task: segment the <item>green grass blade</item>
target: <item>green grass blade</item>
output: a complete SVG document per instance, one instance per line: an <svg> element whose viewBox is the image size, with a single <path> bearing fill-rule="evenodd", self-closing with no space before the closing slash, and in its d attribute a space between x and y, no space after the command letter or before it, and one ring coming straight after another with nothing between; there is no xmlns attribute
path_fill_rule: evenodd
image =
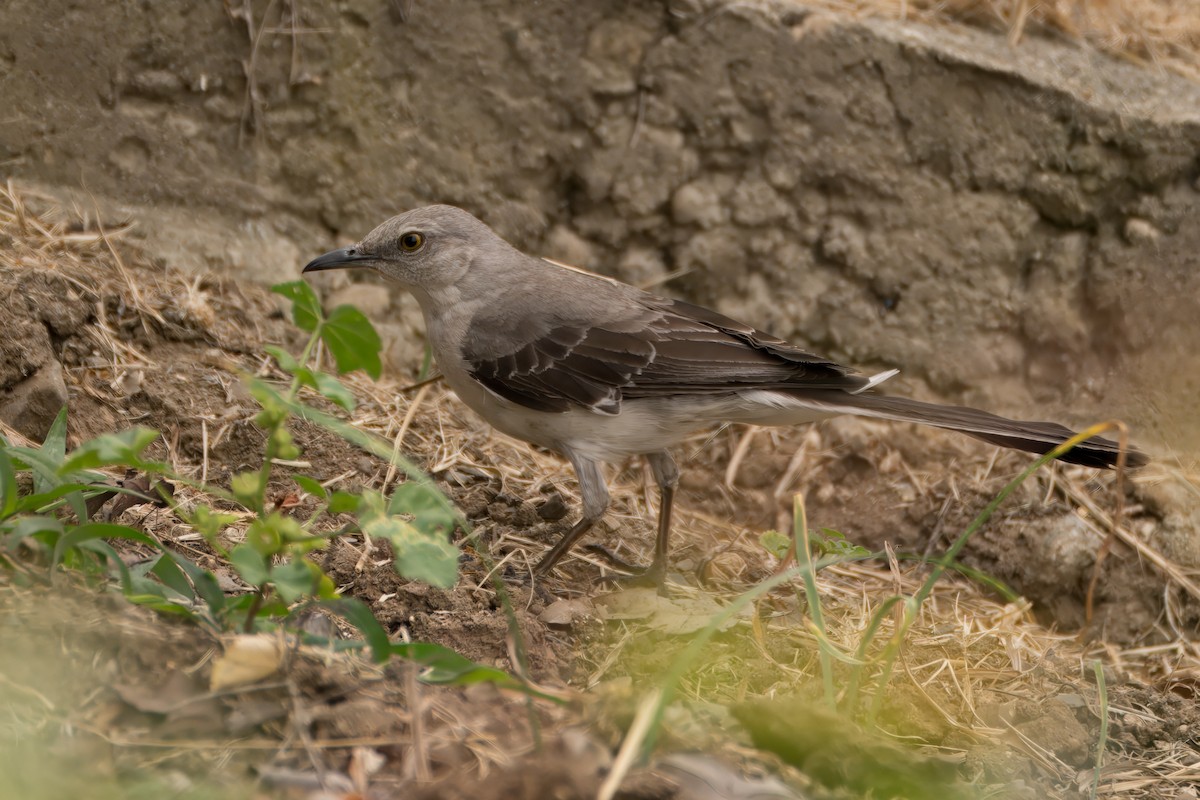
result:
<svg viewBox="0 0 1200 800"><path fill-rule="evenodd" d="M816 584L816 571L813 566L807 518L802 494L796 493L793 499L793 524L795 553L802 576L811 619L818 633L818 656L821 668L823 689L826 703L833 707L836 701L832 661L828 648L833 646L828 641L823 617L820 593Z"/></svg>
<svg viewBox="0 0 1200 800"><path fill-rule="evenodd" d="M19 492L13 463L7 452L7 447L2 447L0 451L0 520L7 519L16 511L19 500Z"/></svg>
<svg viewBox="0 0 1200 800"><path fill-rule="evenodd" d="M1105 431L1111 426L1103 424L1091 426L1037 459L1004 487L973 520L945 553L932 561L934 567L915 595L905 603L905 612L901 622L885 649L884 665L868 719L874 724L886 693L886 688L905 637L921 608L943 573L955 563L958 555L969 540L991 517L1008 496L1038 469L1050 461L1064 454L1083 441Z"/></svg>
<svg viewBox="0 0 1200 800"><path fill-rule="evenodd" d="M56 566L62 562L63 555L70 549L98 539L125 539L149 546L157 550L164 549L158 542L146 534L125 526L108 523L98 523L92 522L75 527L59 539L56 544L51 565Z"/></svg>

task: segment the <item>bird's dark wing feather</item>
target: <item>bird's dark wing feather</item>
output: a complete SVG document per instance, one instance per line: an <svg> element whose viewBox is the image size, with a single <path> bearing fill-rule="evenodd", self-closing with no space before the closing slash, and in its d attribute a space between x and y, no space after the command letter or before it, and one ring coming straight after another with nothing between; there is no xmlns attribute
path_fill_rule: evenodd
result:
<svg viewBox="0 0 1200 800"><path fill-rule="evenodd" d="M511 352L498 355L493 350L496 338L481 334L492 323L486 317L478 321L475 351L468 345L462 354L475 378L501 397L538 411L561 412L580 406L604 414L618 414L623 399L658 396L712 394L745 389L838 389L851 392L863 388L866 379L837 364L804 351L780 339L702 307L643 295L631 306L622 306L622 317L585 324L570 320L547 321L540 330L526 331L521 344ZM555 317L550 309L546 319Z"/></svg>

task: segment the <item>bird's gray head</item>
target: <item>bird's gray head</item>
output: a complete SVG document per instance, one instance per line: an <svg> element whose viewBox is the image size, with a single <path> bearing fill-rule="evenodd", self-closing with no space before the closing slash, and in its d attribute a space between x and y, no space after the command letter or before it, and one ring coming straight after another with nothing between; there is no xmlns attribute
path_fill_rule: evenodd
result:
<svg viewBox="0 0 1200 800"><path fill-rule="evenodd" d="M456 284L465 276L482 252L502 253L512 249L483 223L465 211L449 205L434 205L416 209L391 218L374 229L357 244L321 255L305 266L303 272L362 267L373 269L395 280L419 294L433 292L440 288Z"/></svg>

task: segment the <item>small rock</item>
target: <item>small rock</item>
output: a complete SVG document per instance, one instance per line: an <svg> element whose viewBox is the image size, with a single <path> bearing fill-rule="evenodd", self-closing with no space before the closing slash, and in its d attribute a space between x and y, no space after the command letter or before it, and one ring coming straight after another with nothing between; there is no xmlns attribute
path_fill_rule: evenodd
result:
<svg viewBox="0 0 1200 800"><path fill-rule="evenodd" d="M1056 696L1054 699L1070 708L1086 708L1087 704L1084 698L1080 695L1076 693L1063 693Z"/></svg>
<svg viewBox="0 0 1200 800"><path fill-rule="evenodd" d="M1161 231L1147 220L1135 217L1131 217L1126 220L1123 232L1124 238L1128 244L1137 245L1155 243L1161 236Z"/></svg>
<svg viewBox="0 0 1200 800"><path fill-rule="evenodd" d="M165 100L174 100L183 87L183 81L178 75L166 70L147 70L133 76L129 83L127 88L131 93L154 99Z"/></svg>
<svg viewBox="0 0 1200 800"><path fill-rule="evenodd" d="M590 617L594 612L594 607L591 601L587 599L561 599L552 603L539 614L539 619L547 625L559 627L568 627L581 617Z"/></svg>
<svg viewBox="0 0 1200 800"><path fill-rule="evenodd" d="M42 441L60 410L67 402L68 396L61 366L57 360L51 359L42 364L36 373L0 395L0 418L17 431L33 440Z"/></svg>
<svg viewBox="0 0 1200 800"><path fill-rule="evenodd" d="M547 498L537 509L537 513L540 518L547 521L558 521L565 517L569 512L568 508L562 497L559 493L555 492L547 497Z"/></svg>

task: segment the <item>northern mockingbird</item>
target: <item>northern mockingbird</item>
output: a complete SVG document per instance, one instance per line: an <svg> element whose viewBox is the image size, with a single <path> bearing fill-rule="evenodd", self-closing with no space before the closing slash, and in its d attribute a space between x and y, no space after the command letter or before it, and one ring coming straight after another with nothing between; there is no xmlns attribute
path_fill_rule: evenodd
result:
<svg viewBox="0 0 1200 800"><path fill-rule="evenodd" d="M1043 454L1074 434L1056 423L1015 421L971 408L940 405L878 394L874 386L897 372L889 371L870 378L707 308L650 294L627 284L522 254L471 214L452 206L436 205L413 210L386 221L353 246L327 253L305 265L304 272L346 268L370 268L396 281L414 294L423 312L429 344L447 382L460 398L498 430L565 455L575 469L582 494L582 517L540 561L535 572L546 574L603 515L610 501L600 464L645 455L661 493L656 547L648 575L661 582L666 566L672 502L679 471L668 449L697 430L721 421L777 426L805 423L842 414L911 422L957 431L1005 447ZM1093 467L1113 467L1120 448L1112 441L1095 436L1067 453L1061 460ZM1126 455L1130 466L1145 463L1146 457L1133 450Z"/></svg>

